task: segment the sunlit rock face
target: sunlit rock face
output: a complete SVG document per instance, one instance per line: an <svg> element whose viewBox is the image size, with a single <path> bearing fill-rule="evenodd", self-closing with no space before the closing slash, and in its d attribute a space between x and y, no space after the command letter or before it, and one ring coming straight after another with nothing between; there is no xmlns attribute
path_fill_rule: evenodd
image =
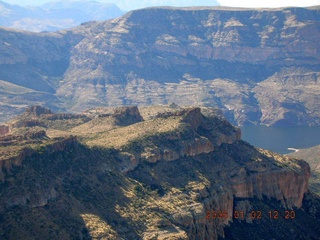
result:
<svg viewBox="0 0 320 240"><path fill-rule="evenodd" d="M7 120L15 114L20 113L29 105L43 104L54 110L80 111L98 106L149 105L165 104L173 102L183 106L211 106L220 108L230 121L237 124L292 125L319 125L319 78L320 74L319 61L319 7L301 8L255 9L211 8L207 7L191 8L162 8L158 7L132 11L122 17L102 22L91 22L72 29L51 33L31 33L0 28L0 36L3 42L0 46L0 79L3 86L0 109L0 119Z"/></svg>
<svg viewBox="0 0 320 240"><path fill-rule="evenodd" d="M240 222L248 227L256 226L252 217L252 211L262 211L265 216L271 210L287 209L296 213L296 217L289 227L282 220L277 223L281 228L281 234L287 234L292 227L297 227L297 236L303 236L306 240L305 229L313 236L319 233L318 228L312 226L318 223L317 215L320 211L320 199L311 196L308 192L308 182L310 175L310 167L306 162L256 148L241 140L241 133L238 127L234 127L212 108L182 107L171 104L167 106L105 108L91 109L80 114L55 113L47 108L37 106L28 108L25 113L7 123L11 132L0 137L0 230L2 239L18 239L22 236L30 238L41 235L43 239L72 239L80 236L84 238L161 239L217 239L231 233L225 230L230 225L239 223L239 219L234 218L236 210L244 215ZM264 222L263 228L270 228L272 223ZM53 224L58 231L49 231ZM260 208L255 208L255 204L260 204ZM30 231L30 226L37 231ZM266 239L272 236L267 234Z"/></svg>
<svg viewBox="0 0 320 240"><path fill-rule="evenodd" d="M92 104L103 105L119 105L136 104L141 105L175 103L182 105L200 105L220 107L235 124L305 125L319 124L318 105L313 99L318 99L319 63L319 12L315 9L289 8L281 9L257 10L198 8L181 9L165 8L153 8L130 12L121 18L98 25L102 29L88 36L73 49L70 65L65 75L65 84L58 89L59 96L68 96L74 104L73 109L80 110ZM92 98L86 99L85 92L89 93Z"/></svg>

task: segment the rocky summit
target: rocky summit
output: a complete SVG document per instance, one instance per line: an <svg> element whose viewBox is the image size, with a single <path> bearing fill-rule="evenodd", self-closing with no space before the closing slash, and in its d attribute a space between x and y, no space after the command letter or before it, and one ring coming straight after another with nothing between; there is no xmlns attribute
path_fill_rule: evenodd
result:
<svg viewBox="0 0 320 240"><path fill-rule="evenodd" d="M318 125L320 121L319 115L320 41L320 7L316 6L307 8L248 9L216 7L173 8L166 7L150 8L132 11L118 18L102 22L90 22L73 29L51 33L34 33L0 28L0 121L5 121L22 112L27 106L40 104L57 111L65 110L79 112L92 107L134 105L141 106L174 103L183 106L194 105L220 108L231 122L240 125L253 124L276 125Z"/></svg>
<svg viewBox="0 0 320 240"><path fill-rule="evenodd" d="M78 114L56 113L47 108L37 106L29 108L21 115L3 125L7 129L0 134L0 239L176 239L318 239L320 232L320 198L308 191L310 168L306 162L254 147L241 140L241 132L209 107L183 108L173 104L165 106L144 107L94 108Z"/></svg>

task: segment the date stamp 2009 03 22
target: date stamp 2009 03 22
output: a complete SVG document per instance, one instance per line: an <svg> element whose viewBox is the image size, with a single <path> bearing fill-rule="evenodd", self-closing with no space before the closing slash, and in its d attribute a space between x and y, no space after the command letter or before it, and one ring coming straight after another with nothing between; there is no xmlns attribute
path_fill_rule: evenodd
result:
<svg viewBox="0 0 320 240"><path fill-rule="evenodd" d="M284 212L280 212L276 210L271 210L265 213L259 210L253 210L246 213L244 211L240 211L236 210L232 213L232 215L228 214L228 212L224 210L220 211L221 210L209 210L207 211L206 212L206 219L227 219L231 218L236 219L248 219L257 220L261 219L265 217L276 220L281 219L291 220L295 218L296 214L294 210L285 210Z"/></svg>

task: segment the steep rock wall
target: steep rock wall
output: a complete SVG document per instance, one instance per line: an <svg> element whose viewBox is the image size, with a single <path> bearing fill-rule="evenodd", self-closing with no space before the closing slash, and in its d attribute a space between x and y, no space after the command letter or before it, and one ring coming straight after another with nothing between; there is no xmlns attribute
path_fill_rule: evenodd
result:
<svg viewBox="0 0 320 240"><path fill-rule="evenodd" d="M307 163L261 149L257 149L245 142L241 141L241 133L239 129L214 114L203 115L199 108L179 108L166 111L153 118L126 126L118 126L114 129L96 135L103 142L106 138L121 134L120 139L126 136L128 140L114 147L107 145L84 145L75 137L48 139L43 132L27 135L23 138L19 136L4 136L10 144L7 149L15 151L15 155L7 156L1 154L0 165L0 195L0 213L7 216L8 212L17 208L30 214L29 210L36 208L41 212L44 206L51 211L62 206L61 214L57 216L64 216L75 211L84 214L90 213L103 216L98 222L110 223L112 231L105 228L106 234L122 234L123 238L130 238L135 235L145 239L161 238L166 239L216 239L225 235L224 228L233 221L234 210L242 211L245 217L242 221L252 222L249 216L253 209L248 200L255 198L262 202L264 198L279 200L286 209L301 208L304 195L307 191L310 174L310 168ZM123 114L129 118L141 116L137 108L122 108L115 111L118 116ZM225 212L226 216L219 218L211 218L212 211ZM39 146L31 148L27 141L37 138ZM77 237L82 229L77 229ZM138 136L134 134L142 129ZM91 227L87 229L93 235ZM58 217L56 221L63 221Z"/></svg>

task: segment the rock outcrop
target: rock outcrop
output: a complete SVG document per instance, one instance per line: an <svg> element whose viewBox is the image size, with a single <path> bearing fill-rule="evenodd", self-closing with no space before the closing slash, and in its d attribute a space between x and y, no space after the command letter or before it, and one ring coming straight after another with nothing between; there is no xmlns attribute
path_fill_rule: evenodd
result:
<svg viewBox="0 0 320 240"><path fill-rule="evenodd" d="M42 139L46 137L46 132L43 130L39 130L41 131L34 131L28 132L24 134L20 135L14 134L16 135L8 135L0 137L0 146L8 146L13 145L16 143L26 143L23 141L29 141Z"/></svg>
<svg viewBox="0 0 320 240"><path fill-rule="evenodd" d="M132 106L130 107L122 107L116 108L112 116L116 119L116 124L123 126L130 125L138 122L143 121L143 119L138 110L137 106Z"/></svg>
<svg viewBox="0 0 320 240"><path fill-rule="evenodd" d="M70 137L66 139L61 139L54 142L46 146L41 146L46 135L44 131L33 133L29 133L24 135L12 136L8 136L4 138L0 138L0 147L7 147L9 151L3 150L1 152L2 154L0 160L0 179L4 182L7 173L7 177L12 174L11 172L13 167L22 166L23 161L28 157L32 156L36 151L43 153L44 149L49 153L57 151L62 151L69 146L75 143L76 141L75 137ZM29 144L38 144L40 148L34 149L27 147L23 147ZM9 147L17 148L13 152Z"/></svg>
<svg viewBox="0 0 320 240"><path fill-rule="evenodd" d="M9 126L3 125L1 125L0 128L0 136L3 135L7 134L8 132L9 134Z"/></svg>
<svg viewBox="0 0 320 240"><path fill-rule="evenodd" d="M262 211L265 216L270 211L276 210L267 201L278 201L278 208L295 211L297 222L291 221L290 229L299 225L296 236L308 239L305 235L305 229L309 229L310 234L317 235L320 231L312 225L320 221L313 215L319 210L305 211L304 207L310 173L310 166L305 162L256 148L241 140L241 132L220 116L207 109L208 114L204 115L200 108L168 108L157 115L152 107L143 109L143 116L152 116L143 120L137 107L122 107L102 116L103 110L92 111L85 113L91 116L87 123L69 116L67 120L68 126L58 126L64 124L66 120L42 118L53 114L39 114L50 111L36 111L45 127L13 128L11 134L0 137L0 215L0 230L2 239L21 239L21 236L32 238L34 233L30 231L30 224L43 239L67 239L79 237L86 238L98 238L103 236L107 238L140 239L215 239L226 236L225 227L240 220L244 224L251 224L255 221L252 217L252 211ZM106 123L114 123L114 119L120 119L124 125L114 124L112 128L103 128ZM234 217L235 211L242 212L243 217L239 220ZM287 225L279 221L285 233L290 232ZM254 201L259 203L264 208L254 209ZM85 133L80 129L91 127L90 133ZM49 231L51 224L56 227L58 231ZM21 216L18 221L10 216ZM100 129L97 133L94 128Z"/></svg>
<svg viewBox="0 0 320 240"><path fill-rule="evenodd" d="M25 112L26 115L33 115L37 117L44 114L52 114L52 111L48 108L40 106L33 106L31 107L26 109Z"/></svg>

